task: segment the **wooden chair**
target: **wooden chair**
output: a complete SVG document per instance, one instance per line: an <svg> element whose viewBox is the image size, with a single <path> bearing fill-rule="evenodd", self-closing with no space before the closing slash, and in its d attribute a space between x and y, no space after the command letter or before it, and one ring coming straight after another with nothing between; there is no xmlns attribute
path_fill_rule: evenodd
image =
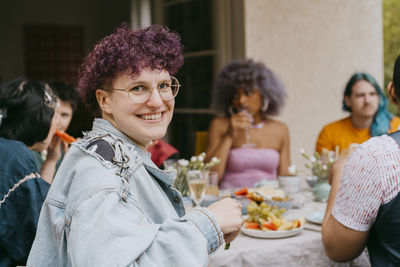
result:
<svg viewBox="0 0 400 267"><path fill-rule="evenodd" d="M201 153L206 151L208 142L208 131L196 131L195 134L195 155L199 155Z"/></svg>

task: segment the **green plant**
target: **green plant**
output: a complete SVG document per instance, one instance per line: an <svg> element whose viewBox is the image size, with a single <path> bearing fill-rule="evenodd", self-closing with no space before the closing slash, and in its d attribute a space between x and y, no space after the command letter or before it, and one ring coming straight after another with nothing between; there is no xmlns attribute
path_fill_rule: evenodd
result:
<svg viewBox="0 0 400 267"><path fill-rule="evenodd" d="M306 154L304 149L301 149L300 152L301 154L308 162L305 163L305 167L309 169L310 169L311 173L317 177L319 183L320 182L327 181L329 175L330 169L332 165L335 161L334 152L330 151L322 152L324 153L319 154L315 151L312 156L310 156Z"/></svg>
<svg viewBox="0 0 400 267"><path fill-rule="evenodd" d="M383 24L384 62L384 85L387 85L392 79L394 62L400 53L400 46L398 45L400 41L400 18L398 15L400 11L400 1L396 0L383 0ZM389 101L388 109L394 114L398 114L398 110L396 105ZM382 86L385 88L387 86Z"/></svg>

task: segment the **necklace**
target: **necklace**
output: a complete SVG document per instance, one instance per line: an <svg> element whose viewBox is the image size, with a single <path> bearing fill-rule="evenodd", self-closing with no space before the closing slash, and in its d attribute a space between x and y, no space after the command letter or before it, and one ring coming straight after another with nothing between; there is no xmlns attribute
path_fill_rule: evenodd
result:
<svg viewBox="0 0 400 267"><path fill-rule="evenodd" d="M257 124L255 124L253 125L252 123L251 128L254 128L259 129L263 127L265 123L265 120L262 121Z"/></svg>

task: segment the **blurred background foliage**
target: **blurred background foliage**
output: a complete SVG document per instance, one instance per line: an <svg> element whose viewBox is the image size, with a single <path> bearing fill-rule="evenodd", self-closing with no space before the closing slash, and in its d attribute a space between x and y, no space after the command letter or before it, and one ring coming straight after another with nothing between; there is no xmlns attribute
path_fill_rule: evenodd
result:
<svg viewBox="0 0 400 267"><path fill-rule="evenodd" d="M384 84L385 90L388 83L392 80L393 72L393 68L394 62L400 53L400 0L383 0L383 28L384 48ZM398 114L397 108L394 104L389 101L389 110L394 114Z"/></svg>

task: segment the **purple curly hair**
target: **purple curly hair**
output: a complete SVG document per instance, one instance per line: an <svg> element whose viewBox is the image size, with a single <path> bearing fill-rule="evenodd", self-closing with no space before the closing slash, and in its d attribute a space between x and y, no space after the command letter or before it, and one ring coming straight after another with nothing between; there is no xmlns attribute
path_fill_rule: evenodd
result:
<svg viewBox="0 0 400 267"><path fill-rule="evenodd" d="M153 25L142 29L136 30L130 29L125 22L112 34L104 38L98 43L94 47L92 51L85 59L80 69L79 80L77 88L80 93L85 104L95 115L99 115L100 111L95 94L96 90L103 87L110 86L114 78L119 74L125 72L134 77L139 75L144 68L149 68L153 70L166 70L172 75L177 73L178 69L183 65L183 57L181 41L179 35L160 25Z"/></svg>
<svg viewBox="0 0 400 267"><path fill-rule="evenodd" d="M238 88L249 89L258 89L262 95L264 100L268 102L268 107L266 111L261 111L263 116L272 115L278 115L280 110L283 105L286 94L283 84L274 73L261 62L256 62L251 59L241 59L239 60L234 60L223 68L216 78L216 84L214 88L214 101L213 105L219 112L223 113L227 116L230 116L229 109L231 105L235 94Z"/></svg>

